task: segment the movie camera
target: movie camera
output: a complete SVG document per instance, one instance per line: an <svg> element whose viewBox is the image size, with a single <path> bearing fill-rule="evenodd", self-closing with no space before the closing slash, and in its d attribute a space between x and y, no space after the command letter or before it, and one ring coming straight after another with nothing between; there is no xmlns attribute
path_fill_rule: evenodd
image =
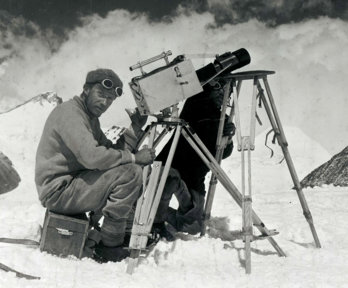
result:
<svg viewBox="0 0 348 288"><path fill-rule="evenodd" d="M214 62L207 65L197 70L195 70L191 60L182 55L177 56L173 61L169 62L168 56L173 55L171 51L164 52L158 55L138 63L130 67L130 70L140 69L142 75L133 78L129 84L137 106L142 115L148 115L157 116L156 113L171 114L170 107L174 106L180 102L203 91L202 87L217 77L225 75L236 69L240 68L250 63L250 55L246 49L242 48L233 52L227 52L221 55L216 55ZM165 60L166 65L147 73L143 69L143 67L161 59Z"/></svg>

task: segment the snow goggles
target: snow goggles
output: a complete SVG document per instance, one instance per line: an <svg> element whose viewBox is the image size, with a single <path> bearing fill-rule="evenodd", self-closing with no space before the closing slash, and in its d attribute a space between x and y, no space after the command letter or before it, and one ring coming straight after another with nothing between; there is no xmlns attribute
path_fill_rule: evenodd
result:
<svg viewBox="0 0 348 288"><path fill-rule="evenodd" d="M114 84L112 80L110 79L105 79L101 81L97 81L89 84L91 84L98 83L102 85L105 89L110 90L110 89L114 89L115 93L116 93L116 97L120 97L123 93L123 89L120 87L114 87Z"/></svg>
<svg viewBox="0 0 348 288"><path fill-rule="evenodd" d="M213 83L209 84L211 85L212 90L218 90L222 89L222 85L218 82Z"/></svg>

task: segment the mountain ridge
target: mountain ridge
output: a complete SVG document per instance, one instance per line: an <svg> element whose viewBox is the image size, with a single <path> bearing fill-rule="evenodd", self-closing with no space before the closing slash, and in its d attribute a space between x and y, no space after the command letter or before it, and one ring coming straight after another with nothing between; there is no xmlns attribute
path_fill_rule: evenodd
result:
<svg viewBox="0 0 348 288"><path fill-rule="evenodd" d="M300 182L303 187L313 187L317 186L330 185L346 187L348 186L348 145L340 152L335 155L328 161L321 165L315 169L310 173Z"/></svg>

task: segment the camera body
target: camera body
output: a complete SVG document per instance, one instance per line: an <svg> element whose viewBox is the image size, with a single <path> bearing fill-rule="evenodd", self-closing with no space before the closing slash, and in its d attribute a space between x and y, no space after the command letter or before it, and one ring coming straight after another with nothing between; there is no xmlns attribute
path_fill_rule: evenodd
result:
<svg viewBox="0 0 348 288"><path fill-rule="evenodd" d="M191 61L182 55L176 57L173 61L169 63L167 56L171 55L171 51L165 52L159 55L138 63L130 67L131 71L135 69L140 68L142 75L133 78L129 84L136 103L139 110L142 115L154 115L182 101L203 91L203 86L217 77L222 77L234 70L244 66L250 63L250 55L246 49L242 48L236 51L223 53L221 56L217 55L215 61L201 68L196 71ZM166 65L146 74L141 67L161 59L166 60Z"/></svg>
<svg viewBox="0 0 348 288"><path fill-rule="evenodd" d="M166 66L139 77L133 78L129 84L138 108L142 115L152 115L162 110L180 102L202 91L203 91L201 84L198 78L191 60L186 59L175 63L172 63Z"/></svg>

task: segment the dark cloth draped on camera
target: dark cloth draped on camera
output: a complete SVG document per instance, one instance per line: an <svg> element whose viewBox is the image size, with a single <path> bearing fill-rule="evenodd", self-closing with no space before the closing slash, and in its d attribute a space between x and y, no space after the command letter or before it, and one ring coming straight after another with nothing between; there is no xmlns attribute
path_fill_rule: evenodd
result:
<svg viewBox="0 0 348 288"><path fill-rule="evenodd" d="M215 156L216 148L216 141L220 118L220 105L217 105L217 99L210 96L209 92L204 91L186 100L181 113L180 118L188 122L193 129L206 146L211 153ZM205 193L204 180L206 175L209 171L209 169L200 158L183 136L180 136L177 148L175 152L171 167L179 171L181 177L185 182L189 190L193 189L204 195ZM167 158L173 138L171 138L159 154L156 160L165 162ZM223 159L227 157L232 153L233 143L231 142L224 151Z"/></svg>

